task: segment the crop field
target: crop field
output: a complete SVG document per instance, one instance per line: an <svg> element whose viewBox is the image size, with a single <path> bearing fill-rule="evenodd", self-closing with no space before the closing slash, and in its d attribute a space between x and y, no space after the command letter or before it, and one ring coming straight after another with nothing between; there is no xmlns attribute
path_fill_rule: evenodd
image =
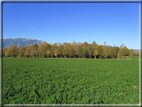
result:
<svg viewBox="0 0 142 107"><path fill-rule="evenodd" d="M2 93L3 101L2 99L3 104L139 104L139 62L138 58L128 60L122 60L92 59L3 59L3 82L3 88Z"/></svg>

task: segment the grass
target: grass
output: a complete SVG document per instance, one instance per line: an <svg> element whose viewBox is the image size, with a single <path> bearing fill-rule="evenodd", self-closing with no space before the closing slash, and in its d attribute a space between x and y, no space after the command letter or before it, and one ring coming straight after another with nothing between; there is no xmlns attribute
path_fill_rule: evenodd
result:
<svg viewBox="0 0 142 107"><path fill-rule="evenodd" d="M71 59L3 59L3 104L139 104L139 65L138 57L130 60L103 60Z"/></svg>

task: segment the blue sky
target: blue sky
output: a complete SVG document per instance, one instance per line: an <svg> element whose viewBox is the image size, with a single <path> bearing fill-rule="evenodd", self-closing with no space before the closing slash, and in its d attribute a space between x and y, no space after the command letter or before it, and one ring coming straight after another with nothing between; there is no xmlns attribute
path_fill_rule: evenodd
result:
<svg viewBox="0 0 142 107"><path fill-rule="evenodd" d="M3 39L12 38L29 38L41 40L45 41L48 43L58 43L67 42L69 43L74 41L79 42L85 42L92 43L94 40L98 45L103 45L104 41L109 45L114 46L119 46L123 43L130 49L139 49L139 3L3 3Z"/></svg>

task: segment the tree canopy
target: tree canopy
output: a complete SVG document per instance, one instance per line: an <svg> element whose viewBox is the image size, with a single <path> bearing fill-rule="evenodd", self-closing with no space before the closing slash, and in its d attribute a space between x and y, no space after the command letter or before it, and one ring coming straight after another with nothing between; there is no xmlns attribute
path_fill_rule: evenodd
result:
<svg viewBox="0 0 142 107"><path fill-rule="evenodd" d="M123 44L120 45L120 47L112 46L107 46L105 41L104 44L105 45L98 45L94 40L92 44L85 42L81 45L79 44L78 46L75 40L72 44L70 43L66 43L58 46L57 43L55 43L52 45L51 45L46 42L41 43L39 47L37 44L35 44L22 47L21 46L17 48L17 45L12 46L11 44L8 48L9 49L5 48L3 50L2 57L16 57L18 56L19 58L24 57L28 58L32 57L43 58L51 58L55 57L64 58L100 58L107 59L112 58L112 59L116 58L120 59L123 55L123 58L125 58L125 56L129 56L129 58L130 58L134 56L138 56L139 54L135 51L137 50L129 49Z"/></svg>

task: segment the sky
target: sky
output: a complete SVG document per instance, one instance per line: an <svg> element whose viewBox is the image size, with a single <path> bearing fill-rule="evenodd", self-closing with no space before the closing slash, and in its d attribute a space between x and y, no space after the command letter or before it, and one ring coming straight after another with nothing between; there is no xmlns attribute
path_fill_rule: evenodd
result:
<svg viewBox="0 0 142 107"><path fill-rule="evenodd" d="M107 45L114 46L120 46L122 43L130 49L139 49L140 45L139 22L139 3L3 3L3 39L14 38L28 38L40 40L45 41L52 44L55 43L59 43L66 42L70 43L74 41L77 42L83 42L92 43L94 40L98 45L103 45L105 41Z"/></svg>

